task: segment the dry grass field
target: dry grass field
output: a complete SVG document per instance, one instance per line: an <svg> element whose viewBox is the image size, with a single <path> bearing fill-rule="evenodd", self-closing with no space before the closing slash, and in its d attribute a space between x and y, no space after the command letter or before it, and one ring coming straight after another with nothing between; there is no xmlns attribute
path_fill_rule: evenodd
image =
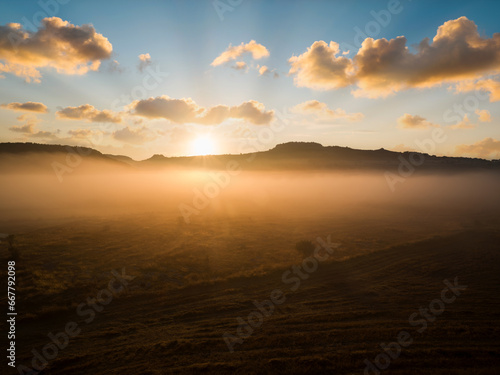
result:
<svg viewBox="0 0 500 375"><path fill-rule="evenodd" d="M422 212L420 216L383 218L382 212L372 208L362 219L348 216L300 219L275 216L220 217L207 215L189 224L159 214L127 215L111 217L88 217L30 228L28 224L14 238L18 254L18 328L19 362L31 368L34 348L39 354L51 340L47 334L62 332L68 322L76 322L81 330L47 365L42 374L70 374L267 373L299 374L322 373L354 374L363 372L365 359L372 361L381 353L380 344L395 341L400 330L411 332L414 342L383 372L397 374L454 374L492 374L500 369L500 355L498 339L500 268L498 217L482 217L485 225L472 218L467 222L452 216L432 220ZM283 273L302 262L303 256L294 249L295 242L328 236L340 246L292 291L293 283L283 283ZM468 288L420 334L409 323L409 316L439 296L445 279L453 281L455 277ZM239 317L246 321L249 314L258 310L253 303L268 300L273 289L283 290L285 300L242 342L233 343L234 352L230 352L222 336L227 333L237 336ZM93 320L87 324L89 306L78 310L80 304L97 297L113 277L112 270L134 279L106 305L97 303Z"/></svg>

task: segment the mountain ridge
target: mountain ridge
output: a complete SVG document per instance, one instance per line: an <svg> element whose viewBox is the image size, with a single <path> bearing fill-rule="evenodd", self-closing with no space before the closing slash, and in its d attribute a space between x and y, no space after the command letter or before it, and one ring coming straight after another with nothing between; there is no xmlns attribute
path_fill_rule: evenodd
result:
<svg viewBox="0 0 500 375"><path fill-rule="evenodd" d="M143 167L173 166L211 168L222 168L230 161L235 161L256 169L308 169L365 168L374 169L399 167L403 163L411 163L418 167L444 169L469 168L478 168L495 169L500 168L500 160L489 160L477 158L442 156L431 155L426 153L405 151L401 152L387 150L383 148L375 150L364 150L338 146L325 146L316 142L288 142L277 145L269 150L243 154L229 154L198 156L176 156L170 157L160 154L156 154L147 159L138 161L127 156L106 154L92 148L66 145L55 145L32 143L19 143L0 143L0 159L8 155L13 159L12 155L40 154L67 154L74 153L85 158L90 158L128 166Z"/></svg>

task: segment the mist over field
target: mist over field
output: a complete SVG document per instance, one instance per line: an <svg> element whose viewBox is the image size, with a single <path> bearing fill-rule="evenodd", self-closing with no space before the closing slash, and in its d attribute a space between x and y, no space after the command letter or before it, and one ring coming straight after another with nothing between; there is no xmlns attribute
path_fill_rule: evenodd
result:
<svg viewBox="0 0 500 375"><path fill-rule="evenodd" d="M380 351L377 342L394 339L390 327L395 318L403 328L418 305L438 294L444 279L459 276L468 289L460 301L445 308L454 318L430 327L427 335L412 336L418 343L407 350L413 359L396 368L409 369L419 362L464 366L467 358L451 362L428 355L428 347L441 347L452 358L461 358L463 351L484 359L486 366L495 366L496 360L486 333L469 349L467 330L486 330L497 308L494 302L476 303L494 293L499 284L500 175L495 170L442 172L415 169L412 175L402 178L393 190L387 180L386 170L210 168L163 165L134 166L89 159L61 175L47 167L54 161L65 162L65 155L36 155L37 165L11 162L1 177L1 224L5 232L14 233L13 251L17 263L19 309L25 313L18 318L20 337L31 337L32 347L43 350L51 338L46 333L64 330L61 321L75 321L83 332L48 365L49 373L64 374L68 366L78 373L86 373L87 357L92 355L100 369L96 373L113 373L123 358L134 358L142 372L150 368L159 356L171 358L154 366L160 373L231 373L240 367L245 374L265 358L263 365L268 373L324 373L338 369L346 373L354 367L363 370L369 357L373 361ZM113 295L111 302L102 299L108 283L119 275L125 280L124 292ZM30 345L17 353L23 364L32 367L35 360ZM301 248L300 243L327 244L317 258ZM248 328L256 307L272 310L272 314L262 313L262 324ZM273 290L283 291L282 304L269 305ZM95 343L114 343L107 352L99 351ZM439 329L453 332L453 346ZM126 337L126 344L118 353L112 348ZM347 363L340 360L347 354L338 348L346 347L351 354ZM299 358L289 358L291 340ZM247 359L241 365L234 362L234 354ZM471 316L471 303L481 314ZM242 330L252 330L249 337Z"/></svg>
<svg viewBox="0 0 500 375"><path fill-rule="evenodd" d="M226 218L252 216L257 219L261 215L308 220L320 216L332 217L353 216L363 221L364 216L380 215L380 220L387 218L406 220L408 216L417 217L427 216L438 221L440 216L459 217L463 220L483 220L498 211L500 203L498 196L500 177L497 172L432 173L417 170L414 174L398 182L392 191L383 171L327 171L239 170L230 174L226 170L166 168L150 168L142 170L87 160L81 166L63 174L61 181L53 170L35 173L20 168L21 173L16 173L16 163L11 164L11 172L1 175L2 194L0 201L0 209L8 215L10 219L61 218L81 215L88 216L113 216L123 214L140 214L152 212L171 218L181 217L187 221L218 216ZM46 165L50 165L51 158L47 156Z"/></svg>

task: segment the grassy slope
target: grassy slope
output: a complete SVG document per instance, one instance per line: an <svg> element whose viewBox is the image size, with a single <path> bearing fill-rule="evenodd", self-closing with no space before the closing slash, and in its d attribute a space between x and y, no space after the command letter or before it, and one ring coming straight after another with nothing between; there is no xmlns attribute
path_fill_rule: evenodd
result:
<svg viewBox="0 0 500 375"><path fill-rule="evenodd" d="M209 284L189 285L179 289L163 288L161 280L146 290L139 279L134 281L135 288L115 299L88 325L80 321L82 332L50 364L47 374L90 374L245 373L336 373L341 374L362 373L364 358L372 360L381 352L380 342L393 342L400 330L408 330L415 340L384 372L396 374L491 374L500 372L500 304L498 299L500 284L499 232L466 231L461 233L395 247L339 262L323 263L295 293L280 281L284 269L273 271L263 276L235 277ZM47 332L59 332L67 321L78 319L73 305L65 309L49 311L18 323L19 334L18 347L26 349L18 353L20 363L30 363L29 348L39 348L48 342ZM278 287L287 292L287 300L241 345L237 344L235 353L229 353L221 336L225 331L235 334L238 316L245 318L254 308L252 301L268 299L271 291ZM438 297L443 287L443 280L456 278L469 288L420 334L408 322L409 316ZM95 282L94 291L106 286L108 279L104 276ZM85 290L86 296L96 295L91 290Z"/></svg>

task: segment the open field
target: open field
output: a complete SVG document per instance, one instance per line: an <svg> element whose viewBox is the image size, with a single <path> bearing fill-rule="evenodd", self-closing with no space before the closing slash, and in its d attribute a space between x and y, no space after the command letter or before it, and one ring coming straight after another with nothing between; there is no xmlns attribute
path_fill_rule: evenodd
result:
<svg viewBox="0 0 500 375"><path fill-rule="evenodd" d="M19 260L20 297L19 309L24 317L19 322L20 363L30 364L32 347L40 351L49 341L47 334L61 332L68 321L76 321L82 330L48 366L45 374L110 374L131 373L152 374L175 373L362 373L364 359L373 360L381 351L379 343L395 341L400 330L410 331L414 341L391 365L387 373L404 374L421 373L421 368L432 374L495 373L500 367L499 331L500 305L497 298L500 282L498 243L500 239L498 231L470 230L386 249L340 261L320 263L317 270L294 291L280 279L288 267L266 269L265 262L251 274L224 276L222 270L215 274L219 279L208 282L192 281L187 273L200 265L187 262L179 264L157 256L139 261L138 251L125 248L119 257L111 252L100 258L95 255L106 251L89 247L85 253L64 254L62 243L74 241L91 228L82 229L63 241L65 228L55 227L45 231L59 232L59 246L46 242L41 247L28 246L29 241L41 239L38 232L20 247L25 253L25 260ZM286 300L243 342L234 344L235 353L230 353L222 337L225 331L236 335L239 317L245 318L256 309L252 301L268 301L271 291L277 288L283 290ZM105 270L122 269L134 278L125 292L114 299L88 325L77 312L77 305L104 289L112 275ZM444 278L452 281L456 278L468 288L422 333L408 323L409 316L440 296ZM210 273L210 268L196 274Z"/></svg>
<svg viewBox="0 0 500 375"><path fill-rule="evenodd" d="M350 215L347 211L323 216L272 213L272 204L257 208L243 216L218 214L212 211L196 216L189 225L174 215L156 212L62 218L47 220L15 220L2 223L16 233L18 296L18 363L31 367L34 349L41 353L45 345L51 342L48 334L64 331L67 322L76 322L81 332L49 362L42 374L65 374L270 373L363 373L365 359L372 361L381 353L380 344L395 341L400 330L410 331L414 341L384 372L398 374L428 373L433 374L494 374L500 367L499 331L500 307L497 298L500 286L499 219L494 209L473 212L433 209L424 205L419 209L409 206L368 206ZM314 240L318 237L341 245L295 290L290 290L295 283L282 281L283 273L302 263L303 257L293 247L300 240ZM440 296L444 279L452 281L456 278L468 288L423 332L409 324L409 316ZM238 323L258 308L253 303L268 300L273 289L283 290L285 300L242 342L233 343L233 354L222 337L225 332L237 336ZM108 305L98 305L93 320L88 323L88 298L96 298L113 277L112 270L134 278ZM7 258L7 249L4 245L2 257ZM412 216L404 214L411 207Z"/></svg>

